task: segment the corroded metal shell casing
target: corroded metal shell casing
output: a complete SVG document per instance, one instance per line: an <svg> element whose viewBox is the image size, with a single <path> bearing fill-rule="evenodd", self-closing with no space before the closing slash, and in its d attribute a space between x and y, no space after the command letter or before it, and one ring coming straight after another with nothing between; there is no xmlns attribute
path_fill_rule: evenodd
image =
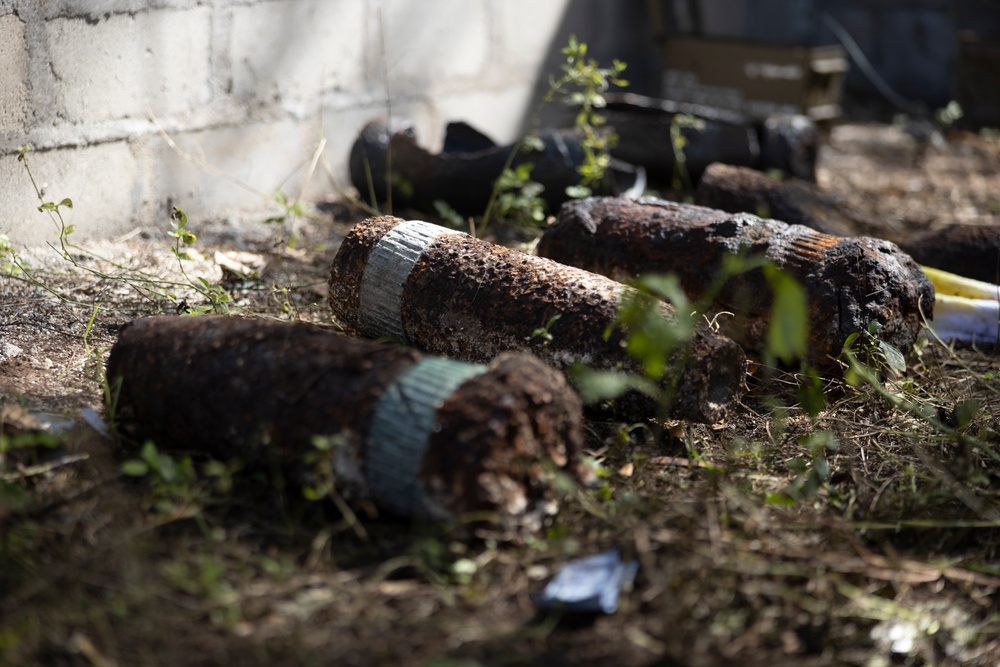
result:
<svg viewBox="0 0 1000 667"><path fill-rule="evenodd" d="M153 440L159 447L201 452L221 459L266 460L306 471L305 460L317 436L334 439L330 455L337 491L349 499L369 499L395 514L448 519L469 511L496 510L517 516L546 498L547 479L553 463L582 479L587 475L578 455L582 444L582 405L562 375L528 354L502 355L486 366L427 356L400 346L350 338L309 325L224 317L163 317L139 319L124 328L108 359L108 381L121 383L115 408L123 433L137 442Z"/></svg>
<svg viewBox="0 0 1000 667"><path fill-rule="evenodd" d="M727 255L763 255L790 272L807 290L809 314L809 361L819 369L832 368L846 338L876 320L882 324L881 338L906 351L913 344L920 330L923 316L932 317L934 289L917 264L891 242L865 237L849 238L821 234L807 227L655 199L593 198L567 203L539 242L538 254L620 280L653 273L676 273L688 295L700 296L708 289ZM761 352L766 343L773 295L762 271L755 269L732 279L717 297L713 307L736 315L717 318L722 330L752 353Z"/></svg>
<svg viewBox="0 0 1000 667"><path fill-rule="evenodd" d="M776 181L760 171L727 164L716 163L709 166L698 185L696 193L696 204L733 213L747 212L793 224L804 225L822 233L840 236L850 236L857 225L842 214L834 201L822 195L814 184L795 179Z"/></svg>
<svg viewBox="0 0 1000 667"><path fill-rule="evenodd" d="M563 370L579 362L603 369L638 368L622 350L623 333L617 329L605 336L616 320L621 302L635 291L605 277L491 243L424 222L386 216L367 219L354 228L343 243L332 265L329 302L338 319L350 330L369 337L394 336L424 350L470 361L487 361L504 351L530 351ZM697 330L687 364L679 370L679 387L671 407L673 416L704 421L718 421L740 388L745 370L745 358L740 346L702 326ZM616 404L624 417L640 419L650 417L655 410L650 401L633 394ZM664 318L675 316L667 305L661 306Z"/></svg>

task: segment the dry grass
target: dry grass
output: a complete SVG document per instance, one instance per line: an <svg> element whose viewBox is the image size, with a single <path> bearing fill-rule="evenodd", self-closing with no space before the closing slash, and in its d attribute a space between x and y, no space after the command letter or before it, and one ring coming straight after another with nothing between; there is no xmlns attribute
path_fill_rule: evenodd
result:
<svg viewBox="0 0 1000 667"><path fill-rule="evenodd" d="M748 380L748 393L722 424L669 424L658 442L644 428L589 422L589 449L607 473L601 490L572 492L544 531L519 535L481 524L415 525L361 515L364 531L357 531L331 507L306 503L278 474L243 470L227 490L203 476L169 512L153 510L150 484L118 473L125 454L79 422L57 450L21 450L3 455L0 473L23 494L0 496L0 665L538 665L891 664L994 665L1000 657L998 465L998 374L994 355L929 343L909 358L910 372L877 390L829 381L826 409L812 420L794 404L795 377L756 371ZM100 362L123 322L160 308L132 291L37 257L34 274L83 302L103 304L84 344L91 308L60 303L31 283L1 278L2 339L24 349L1 368L0 391L4 404L66 414L101 403ZM275 243L274 228L193 221L206 262L195 269L219 281L223 276L211 258L214 251L256 253L266 265L259 280L230 285L238 307L257 316L330 321L322 302L328 265L352 212L340 207L333 226L303 225L299 251ZM946 201L928 199L944 220L950 207L978 206L985 220L990 214L981 187L995 158L993 144L956 143L951 153L926 157L924 166L912 167L906 145L880 159L877 147L904 141L892 130L844 130L823 159L822 183L854 207L894 193L917 173L951 193ZM614 616L580 620L535 613L529 598L566 559L612 546L641 562L640 574ZM147 229L145 235L95 247L127 265L164 273L174 269L166 234ZM830 467L823 483L791 504L773 502L801 479L788 462L817 455L810 445L821 431L833 434L838 448L820 451ZM981 407L958 434L948 427L957 407L974 398ZM914 224L907 207L890 224ZM901 399L924 410L928 418L899 406ZM206 397L168 397L179 406ZM865 181L861 169L880 174Z"/></svg>

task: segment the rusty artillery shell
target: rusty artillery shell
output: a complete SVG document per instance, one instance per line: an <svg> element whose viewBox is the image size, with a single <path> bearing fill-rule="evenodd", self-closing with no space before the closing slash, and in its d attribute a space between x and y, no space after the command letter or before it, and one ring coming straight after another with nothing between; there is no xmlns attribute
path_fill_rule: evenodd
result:
<svg viewBox="0 0 1000 667"><path fill-rule="evenodd" d="M608 278L490 243L428 223L385 216L364 220L347 236L332 264L329 301L335 314L351 331L371 337L394 336L427 351L471 361L486 361L505 351L531 351L563 370L579 362L606 369L637 368L622 350L623 333L616 329L607 339L604 334L615 321L621 301L635 291ZM678 388L671 410L675 417L717 422L740 387L746 364L741 347L703 326L697 331L686 365L679 371ZM617 403L624 416L648 418L652 410L649 401L633 395ZM674 313L664 304L663 317L672 318ZM537 335L549 323L548 335Z"/></svg>
<svg viewBox="0 0 1000 667"><path fill-rule="evenodd" d="M698 186L696 200L698 204L730 212L756 212L792 224L801 224L825 233L837 235L851 235L851 230L867 227L869 231L894 242L919 264L981 281L993 283L999 281L998 266L1000 259L1000 230L991 225L950 224L943 227L914 234L901 234L888 229L872 229L872 225L853 221L841 211L837 203L817 190L814 185L801 181L792 180L777 182L755 170L714 163L707 170Z"/></svg>
<svg viewBox="0 0 1000 667"><path fill-rule="evenodd" d="M809 314L809 362L820 369L831 368L847 337L877 319L883 326L881 338L906 351L919 335L923 314L931 318L934 300L933 287L915 262L891 242L869 238L842 238L819 233L807 227L650 198L639 199L593 198L564 204L556 222L547 229L538 246L538 254L623 281L644 274L673 272L677 274L686 292L695 299L706 292L718 272L724 257L744 252L767 257L796 277L807 291ZM756 270L735 277L715 299L714 309L734 313L736 317L719 317L720 330L742 344L749 352L761 352L766 341L773 295L762 271Z"/></svg>
<svg viewBox="0 0 1000 667"><path fill-rule="evenodd" d="M793 224L803 225L823 233L839 236L849 236L857 225L844 216L833 201L819 193L813 184L800 180L776 181L759 171L743 167L716 163L707 168L697 188L696 203L703 206L733 213L747 212Z"/></svg>
<svg viewBox="0 0 1000 667"><path fill-rule="evenodd" d="M349 499L369 499L395 514L446 519L473 510L498 510L515 515L525 512L546 494L546 459L584 477L578 454L582 443L582 406L563 376L528 354L498 356L488 367L428 356L404 347L349 338L309 325L219 317L151 317L127 324L109 355L108 381L121 383L115 410L124 433L139 443L150 439L160 447L202 452L220 458L276 461L300 472L317 436L335 438L330 460L338 492Z"/></svg>

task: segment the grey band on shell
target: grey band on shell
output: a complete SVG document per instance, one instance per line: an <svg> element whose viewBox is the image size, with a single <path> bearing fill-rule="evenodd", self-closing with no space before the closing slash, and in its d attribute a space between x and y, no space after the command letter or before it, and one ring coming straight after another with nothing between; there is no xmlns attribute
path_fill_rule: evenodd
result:
<svg viewBox="0 0 1000 667"><path fill-rule="evenodd" d="M393 336L408 341L401 319L401 304L403 287L415 264L436 238L444 234L459 234L463 233L421 221L403 221L383 236L372 251L364 270L359 291L359 315L366 334L373 337Z"/></svg>
<svg viewBox="0 0 1000 667"><path fill-rule="evenodd" d="M375 408L369 430L367 451L364 457L368 484L373 501L401 515L418 515L438 519L450 518L446 511L428 500L418 476L430 437L437 425L437 412L451 394L467 380L486 371L486 366L433 357L424 359L408 369L385 391Z"/></svg>

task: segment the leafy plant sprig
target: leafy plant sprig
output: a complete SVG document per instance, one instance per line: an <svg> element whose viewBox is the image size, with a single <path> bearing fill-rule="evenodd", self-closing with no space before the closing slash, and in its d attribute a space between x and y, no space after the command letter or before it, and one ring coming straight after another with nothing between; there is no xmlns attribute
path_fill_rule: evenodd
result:
<svg viewBox="0 0 1000 667"><path fill-rule="evenodd" d="M687 165L687 156L686 152L687 140L684 134L684 129L702 130L706 126L703 120L688 114L675 114L671 119L669 134L671 141L671 147L674 158L674 164L672 186L675 191L682 194L686 200L693 199L694 187Z"/></svg>
<svg viewBox="0 0 1000 667"><path fill-rule="evenodd" d="M623 303L617 319L605 334L609 338L613 330L620 328L627 332L624 349L639 365L640 372L627 373L578 368L578 387L585 402L611 400L630 390L636 390L653 398L660 407L660 421L666 421L675 398L682 371L687 365L695 332L726 283L738 275L753 270L762 270L775 294L764 360L772 365L778 362L790 363L807 358L808 309L803 288L789 275L764 257L734 255L726 257L710 285L695 302L688 298L675 274L642 276L634 284L639 290ZM811 373L803 360L804 387L811 401L809 410L822 410L822 394L815 373ZM659 307L660 301L673 305L674 317L664 318Z"/></svg>
<svg viewBox="0 0 1000 667"><path fill-rule="evenodd" d="M190 287L207 300L208 305L189 306L183 301L178 305L178 309L188 314L202 314L210 312L216 312L222 314L228 314L232 300L228 292L222 286L210 283L205 277L197 276L193 279L187 275L184 261L201 258L200 254L196 255L190 250L197 240L196 235L188 230L188 219L186 215L181 209L174 207L171 214L171 220L172 228L168 235L176 240L172 252L178 261L179 269Z"/></svg>
<svg viewBox="0 0 1000 667"><path fill-rule="evenodd" d="M579 185L567 192L574 197L585 197L591 194L593 186L602 181L610 164L610 149L617 144L617 135L602 130L608 120L599 110L607 106L604 96L611 86L626 87L629 83L621 76L627 65L615 58L609 68L600 67L595 59L587 57L588 44L578 41L575 35L571 35L567 46L562 49L567 61L562 65L563 76L550 84L550 95L579 108L573 124L582 135L581 142L585 157L579 169L582 179Z"/></svg>
<svg viewBox="0 0 1000 667"><path fill-rule="evenodd" d="M842 358L848 362L848 381L852 383L852 374L857 372L854 364L850 363L850 356L861 362L877 374L883 376L906 372L906 361L904 356L898 348L879 336L884 326L879 322L873 319L869 324L866 329L849 335L843 346Z"/></svg>
<svg viewBox="0 0 1000 667"><path fill-rule="evenodd" d="M177 302L172 290L179 288L198 288L199 284L189 279L187 283L167 279L132 267L128 267L74 243L70 237L76 230L75 225L68 224L63 216L63 210L74 208L71 198L64 198L58 202L47 200L42 190L38 185L30 168L28 154L32 149L28 144L19 149L17 159L23 166L39 201L38 211L48 214L57 230L59 247L51 246L75 268L102 280L117 282L127 285L156 306L160 306L164 301ZM64 302L79 305L88 305L46 284L34 276L29 269L14 253L5 254L13 269L4 275L19 277L43 289ZM118 273L109 273L81 262L80 257L91 259L113 268ZM200 288L205 289L204 283Z"/></svg>
<svg viewBox="0 0 1000 667"><path fill-rule="evenodd" d="M562 76L550 80L549 88L531 115L531 125L537 124L542 108L556 100L577 107L573 125L579 134L584 157L578 169L581 179L579 183L568 187L566 193L572 198L582 198L590 195L596 185L604 179L611 162L609 151L616 145L618 135L605 129L606 117L599 111L607 105L604 95L612 86L625 87L629 83L621 76L627 65L615 58L611 67L600 67L595 59L587 57L587 46L571 34L567 46L561 49L567 60L561 65ZM529 133L522 137L508 156L500 175L496 181L477 233L481 235L496 212L502 216L514 212L521 222L531 221L533 229L540 229L545 217L544 201L539 196L543 190L542 186L530 180L530 170L519 172L511 166L518 154L544 150L544 145L537 135ZM503 195L511 195L502 201L506 206L497 204Z"/></svg>

